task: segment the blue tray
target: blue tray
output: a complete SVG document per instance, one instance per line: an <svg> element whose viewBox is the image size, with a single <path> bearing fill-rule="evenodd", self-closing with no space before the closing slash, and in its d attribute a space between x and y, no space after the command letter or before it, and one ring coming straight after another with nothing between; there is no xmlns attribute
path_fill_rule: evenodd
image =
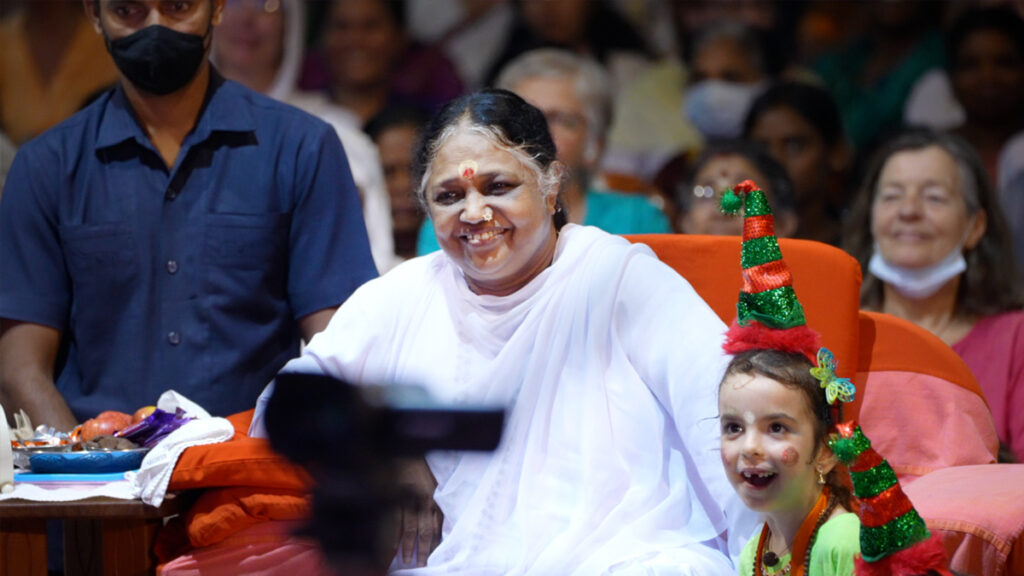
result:
<svg viewBox="0 0 1024 576"><path fill-rule="evenodd" d="M140 448L128 450L106 451L41 452L33 453L28 457L32 473L41 474L92 474L122 472L139 468L149 448Z"/></svg>

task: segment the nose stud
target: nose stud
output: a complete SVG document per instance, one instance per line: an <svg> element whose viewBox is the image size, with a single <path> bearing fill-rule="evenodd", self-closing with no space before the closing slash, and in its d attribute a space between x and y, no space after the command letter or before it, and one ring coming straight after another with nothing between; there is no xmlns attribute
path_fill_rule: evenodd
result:
<svg viewBox="0 0 1024 576"><path fill-rule="evenodd" d="M492 221L494 216L491 208L488 206L484 208L482 215L484 222L488 222Z"/></svg>

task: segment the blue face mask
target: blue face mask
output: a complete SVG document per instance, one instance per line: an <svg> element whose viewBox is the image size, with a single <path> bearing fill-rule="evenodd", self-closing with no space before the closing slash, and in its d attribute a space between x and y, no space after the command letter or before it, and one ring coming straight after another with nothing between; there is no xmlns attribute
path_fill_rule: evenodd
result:
<svg viewBox="0 0 1024 576"><path fill-rule="evenodd" d="M137 31L128 36L107 42L108 49L117 67L134 86L150 94L165 95L181 89L195 76L206 54L205 37L176 31L160 25L151 25Z"/></svg>
<svg viewBox="0 0 1024 576"><path fill-rule="evenodd" d="M876 244L874 252L869 262L869 271L876 277L892 287L904 297L915 300L927 298L933 295L948 282L962 273L966 270L966 263L963 253L963 242L956 246L952 252L941 261L933 265L922 268L912 269L893 265L885 261Z"/></svg>
<svg viewBox="0 0 1024 576"><path fill-rule="evenodd" d="M704 80L694 84L688 88L684 97L684 114L705 137L711 139L739 137L742 133L743 123L747 113L754 100L764 89L763 83L750 84L717 80Z"/></svg>

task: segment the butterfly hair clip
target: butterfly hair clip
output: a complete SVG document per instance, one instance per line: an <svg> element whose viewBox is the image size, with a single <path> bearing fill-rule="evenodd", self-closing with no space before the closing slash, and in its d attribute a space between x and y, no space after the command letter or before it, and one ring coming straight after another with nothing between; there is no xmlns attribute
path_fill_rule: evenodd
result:
<svg viewBox="0 0 1024 576"><path fill-rule="evenodd" d="M811 368L810 372L813 377L820 381L821 387L825 390L827 403L832 406L837 400L846 403L851 402L854 398L856 389L853 383L847 378L840 378L836 376L835 371L837 364L834 354L826 348L822 347L817 354L817 367Z"/></svg>

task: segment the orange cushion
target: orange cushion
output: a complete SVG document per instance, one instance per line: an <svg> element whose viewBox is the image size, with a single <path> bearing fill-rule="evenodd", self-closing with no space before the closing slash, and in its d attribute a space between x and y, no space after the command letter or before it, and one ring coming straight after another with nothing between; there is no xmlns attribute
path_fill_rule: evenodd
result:
<svg viewBox="0 0 1024 576"><path fill-rule="evenodd" d="M284 490L233 487L207 490L199 498L189 511L186 520L188 537L191 545L198 548L215 544L237 532L252 525L269 520L293 520L305 518L309 511L309 496L302 493Z"/></svg>
<svg viewBox="0 0 1024 576"><path fill-rule="evenodd" d="M1024 501L1021 497L1021 488L1024 484L1024 465L1018 464L991 465L950 467L927 474L904 487L906 493L931 530L941 536L951 562L951 568L966 574L1005 576L1024 574Z"/></svg>
<svg viewBox="0 0 1024 576"><path fill-rule="evenodd" d="M253 410L229 416L228 420L235 426L236 432L232 439L222 443L190 447L183 452L176 465L168 487L168 492L202 488L234 486L286 489L306 492L311 484L309 477L303 470L272 450L267 439L250 438L246 435Z"/></svg>
<svg viewBox="0 0 1024 576"><path fill-rule="evenodd" d="M779 239L780 249L793 274L793 287L804 309L808 325L822 336L822 343L835 354L838 361L837 371L840 376L852 378L856 372L858 348L858 317L861 270L856 260L838 248L820 242L792 239ZM628 240L649 245L659 259L680 273L726 324L730 324L736 317L736 306L742 283L740 260L741 240L740 236L719 236L668 234L626 235ZM847 417L856 416L856 405L846 412Z"/></svg>

